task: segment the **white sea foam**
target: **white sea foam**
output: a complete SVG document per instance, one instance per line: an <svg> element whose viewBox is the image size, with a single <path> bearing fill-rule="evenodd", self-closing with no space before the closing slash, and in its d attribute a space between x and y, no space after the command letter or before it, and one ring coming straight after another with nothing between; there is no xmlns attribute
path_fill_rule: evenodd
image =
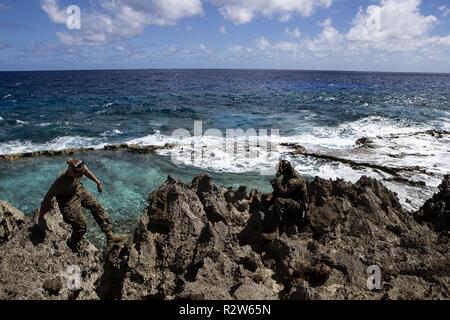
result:
<svg viewBox="0 0 450 320"><path fill-rule="evenodd" d="M13 96L11 95L13 94L9 94L5 95L2 99L7 99Z"/></svg>
<svg viewBox="0 0 450 320"><path fill-rule="evenodd" d="M125 141L130 144L163 146L168 143L176 145L174 149L162 149L157 152L161 155L168 156L177 163L210 171L232 173L257 172L273 173L276 164L281 158L290 159L301 173L310 176L319 176L323 178L342 178L349 181L355 182L364 174L378 179L389 178L389 174L367 168L354 168L342 163L317 160L312 158L294 157L290 155L290 149L278 144L283 143L297 143L312 151L335 152L340 156L354 160L395 167L418 166L436 174L435 176L414 172L405 177L413 181L424 181L429 188L421 194L421 188L408 187L398 183L385 183L389 188L398 194L404 206L410 210L416 209L439 184L441 175L450 172L450 139L445 136L440 138L418 133L430 129L445 129L450 122L448 118L441 119L440 123L419 125L405 121L396 121L381 117L370 117L358 121L346 123L336 127L319 127L302 134L287 137L275 136L267 138L273 148L269 150L256 146L257 137L250 137L252 149L258 156L250 158L246 152L231 153L225 150L225 145L231 142L224 137L205 136L201 137L190 137L179 139L156 132L151 135ZM0 154L4 154L45 150L58 150L73 147L86 147L103 148L107 143L109 137L122 134L119 129L103 132L100 138L70 137L61 137L42 144L34 144L28 141L13 141L0 144ZM354 149L356 140L362 137L373 137L376 148L362 151ZM240 146L245 145L245 137L236 140Z"/></svg>
<svg viewBox="0 0 450 320"><path fill-rule="evenodd" d="M290 159L301 173L310 176L318 176L329 179L342 178L349 181L356 182L361 176L365 175L380 179L392 177L381 171L368 168L353 168L348 165L336 162L329 162L290 156L288 148L278 145L280 143L296 143L306 146L309 151L338 152L340 156L357 161L395 167L408 167L417 166L435 174L435 176L414 172L404 177L414 181L421 181L427 183L428 193L421 193L421 188L406 187L398 183L385 183L389 188L398 194L403 205L409 210L415 210L422 204L425 199L440 183L442 175L450 172L450 142L448 138L437 138L427 134L416 134L437 127L432 125L419 125L410 123L406 121L396 121L380 117L371 117L361 120L344 124L334 128L316 128L311 132L294 136L284 137L271 137L269 140L274 148L269 152L260 148L255 148L260 157L250 158L243 154L232 154L224 152L225 138L210 137L175 139L158 133L128 142L146 145L163 145L167 143L178 144L174 150L163 150L157 151L163 155L175 155L176 161L182 164L216 172L229 172L236 173L265 171L269 173L273 169L280 158ZM362 137L373 137L377 148L363 152L354 150L356 140ZM192 154L201 150L202 156L193 158Z"/></svg>
<svg viewBox="0 0 450 320"><path fill-rule="evenodd" d="M119 135L124 133L121 130L117 129L112 129L114 130L109 130L102 133L101 136L104 137L109 137Z"/></svg>
<svg viewBox="0 0 450 320"><path fill-rule="evenodd" d="M24 125L28 124L28 122L17 119L16 122L16 124L20 125Z"/></svg>
<svg viewBox="0 0 450 320"><path fill-rule="evenodd" d="M285 138L291 142L307 145L319 146L336 149L348 149L354 147L356 140L363 137L373 137L390 135L395 134L404 134L427 130L432 128L431 126L412 124L406 121L396 121L383 117L374 116L351 122L345 123L337 127L315 127L309 132L303 134Z"/></svg>
<svg viewBox="0 0 450 320"><path fill-rule="evenodd" d="M44 143L34 143L30 141L15 140L4 143L0 143L0 154L4 155L9 154L32 152L46 150L61 150L69 148L76 148L85 147L101 149L107 144L103 143L99 143L99 139L93 138L89 138L77 136L65 136L63 137L59 137L48 142Z"/></svg>
<svg viewBox="0 0 450 320"><path fill-rule="evenodd" d="M3 121L4 119L4 118L0 116L0 121Z"/></svg>

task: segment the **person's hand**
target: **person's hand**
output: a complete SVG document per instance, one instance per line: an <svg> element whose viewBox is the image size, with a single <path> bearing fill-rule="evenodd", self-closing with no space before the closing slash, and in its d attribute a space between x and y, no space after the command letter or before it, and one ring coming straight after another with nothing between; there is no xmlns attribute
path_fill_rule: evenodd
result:
<svg viewBox="0 0 450 320"><path fill-rule="evenodd" d="M102 193L103 192L103 188L102 183L98 183L97 185L97 189L99 193Z"/></svg>
<svg viewBox="0 0 450 320"><path fill-rule="evenodd" d="M257 196L258 192L258 190L257 189L253 189L250 193L249 198L253 198L253 197Z"/></svg>
<svg viewBox="0 0 450 320"><path fill-rule="evenodd" d="M40 216L38 216L36 222L36 228L39 232L44 233L49 229L47 225L47 223L44 217Z"/></svg>

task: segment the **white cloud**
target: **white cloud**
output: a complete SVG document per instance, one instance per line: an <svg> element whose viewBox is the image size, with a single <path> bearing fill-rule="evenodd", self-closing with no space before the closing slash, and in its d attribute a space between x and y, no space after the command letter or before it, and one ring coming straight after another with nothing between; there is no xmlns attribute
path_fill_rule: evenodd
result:
<svg viewBox="0 0 450 320"><path fill-rule="evenodd" d="M407 50L413 49L421 46L426 45L429 33L437 23L437 18L431 15L427 16L422 15L419 9L422 0L381 0L380 5L371 5L365 11L361 8L354 19L352 27L347 34L347 39L352 42L369 47L391 51L400 49Z"/></svg>
<svg viewBox="0 0 450 320"><path fill-rule="evenodd" d="M280 15L279 20L281 22L287 22L291 20L292 18L292 13L287 13Z"/></svg>
<svg viewBox="0 0 450 320"><path fill-rule="evenodd" d="M323 28L319 36L314 39L306 41L305 44L308 50L313 51L339 50L339 46L343 40L343 36L338 30L333 27L331 18L328 18L319 24Z"/></svg>
<svg viewBox="0 0 450 320"><path fill-rule="evenodd" d="M255 40L256 49L257 48L261 50L265 50L269 48L270 46L270 41L264 37L261 37Z"/></svg>
<svg viewBox="0 0 450 320"><path fill-rule="evenodd" d="M260 15L266 17L277 16L282 21L289 21L294 13L304 17L311 16L318 8L327 8L332 5L332 0L212 0L219 8L219 10L225 19L229 20L236 24L243 24L252 21L256 16Z"/></svg>
<svg viewBox="0 0 450 320"><path fill-rule="evenodd" d="M349 29L340 31L333 26L333 20L329 18L319 23L321 30L317 36L313 37L301 36L303 40L295 41L296 37L291 37L292 41L270 42L264 37L259 38L254 41L256 48L264 51L264 57L276 61L300 61L309 61L313 64L320 63L327 66L334 65L338 61L347 66L357 65L361 68L379 69L379 65L401 65L424 66L433 62L438 62L450 65L450 35L433 35L433 29L439 22L438 18L431 15L424 15L420 9L421 0L379 0L378 4L359 9ZM289 36L295 35L293 31L287 28L284 32Z"/></svg>
<svg viewBox="0 0 450 320"><path fill-rule="evenodd" d="M41 7L46 13L51 21L55 23L66 23L68 17L65 11L65 10L59 8L59 4L58 4L57 0L42 0L41 3Z"/></svg>
<svg viewBox="0 0 450 320"><path fill-rule="evenodd" d="M450 35L437 35L432 32L442 17L450 15L450 9L446 6L440 6L437 16L424 14L421 10L421 0L374 0L354 13L354 18L349 27L334 28L331 17L319 23L320 29L317 35L309 35L292 26L283 28L285 36L280 39L270 38L266 35L256 39L249 45L233 45L226 48L223 53L233 53L254 58L282 60L289 57L293 61L310 59L314 63L321 60L331 64L336 61L359 62L362 66L365 61L410 61L427 61L433 59L449 63ZM58 39L64 44L97 46L116 39L142 34L147 26L154 25L165 26L174 25L183 18L203 14L202 4L207 0L126 0L89 0L96 3L90 11L85 11L82 7L82 31L57 32ZM330 6L333 0L314 1L268 0L211 0L226 18L237 24L251 21L258 17L276 18L282 21L287 21L299 15L309 16L320 8ZM218 53L208 43L190 44L190 51L170 46L170 41L163 50L168 57L168 52L197 56L207 59L207 55ZM66 15L58 0L42 0L41 5L51 21L58 23L65 23ZM223 34L228 32L225 23L216 30ZM173 7L166 3L173 3ZM184 30L185 26L178 29Z"/></svg>
<svg viewBox="0 0 450 320"><path fill-rule="evenodd" d="M83 33L83 36L79 36L79 34L72 34L64 32L57 32L57 36L60 42L65 45L72 46L80 46L84 45L91 46L95 46L103 44L107 41L106 35L103 33L87 32Z"/></svg>
<svg viewBox="0 0 450 320"><path fill-rule="evenodd" d="M439 10L444 18L450 15L450 8L444 5L439 7Z"/></svg>
<svg viewBox="0 0 450 320"><path fill-rule="evenodd" d="M299 50L299 43L282 41L283 42L279 42L274 45L274 49L289 52L295 52Z"/></svg>
<svg viewBox="0 0 450 320"><path fill-rule="evenodd" d="M285 30L285 34L292 38L300 38L301 34L300 30L297 28L290 30L292 29L286 28Z"/></svg>
<svg viewBox="0 0 450 320"><path fill-rule="evenodd" d="M204 52L208 54L212 54L213 52L213 50L207 47L205 44L202 43L198 45L197 49Z"/></svg>
<svg viewBox="0 0 450 320"><path fill-rule="evenodd" d="M142 34L145 28L150 25L169 26L174 25L180 20L187 17L203 14L202 4L201 0L110 0L104 1L96 0L92 0L98 9L87 11L82 8L82 31L75 33L58 32L58 38L64 43L70 45L87 45L102 44L118 37L125 37L134 36ZM64 9L60 5L59 0L41 0L41 7L47 14L50 20L55 23L66 23L67 16Z"/></svg>
<svg viewBox="0 0 450 320"><path fill-rule="evenodd" d="M235 45L228 48L229 53L230 52L234 52L234 53L243 51L244 49L244 47L240 45Z"/></svg>

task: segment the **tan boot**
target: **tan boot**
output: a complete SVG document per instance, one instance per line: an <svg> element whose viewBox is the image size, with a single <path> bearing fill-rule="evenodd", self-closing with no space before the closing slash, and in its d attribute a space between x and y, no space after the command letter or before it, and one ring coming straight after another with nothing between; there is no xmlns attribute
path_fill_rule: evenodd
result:
<svg viewBox="0 0 450 320"><path fill-rule="evenodd" d="M279 237L279 231L278 227L277 227L274 232L270 233L264 233L262 234L262 238L269 241L273 241Z"/></svg>
<svg viewBox="0 0 450 320"><path fill-rule="evenodd" d="M116 234L111 231L107 232L106 231L107 246L109 247L115 244L119 244L126 241L127 240L127 236L119 234Z"/></svg>

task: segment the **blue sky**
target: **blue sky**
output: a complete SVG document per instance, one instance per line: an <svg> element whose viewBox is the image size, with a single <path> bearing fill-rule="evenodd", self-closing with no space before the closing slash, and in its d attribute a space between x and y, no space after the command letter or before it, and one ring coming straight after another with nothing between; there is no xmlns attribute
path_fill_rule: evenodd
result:
<svg viewBox="0 0 450 320"><path fill-rule="evenodd" d="M262 68L442 72L450 72L450 0L186 0L0 0L0 70L108 69L113 68ZM81 10L81 30L70 30L66 24L67 18L66 7L77 4Z"/></svg>

